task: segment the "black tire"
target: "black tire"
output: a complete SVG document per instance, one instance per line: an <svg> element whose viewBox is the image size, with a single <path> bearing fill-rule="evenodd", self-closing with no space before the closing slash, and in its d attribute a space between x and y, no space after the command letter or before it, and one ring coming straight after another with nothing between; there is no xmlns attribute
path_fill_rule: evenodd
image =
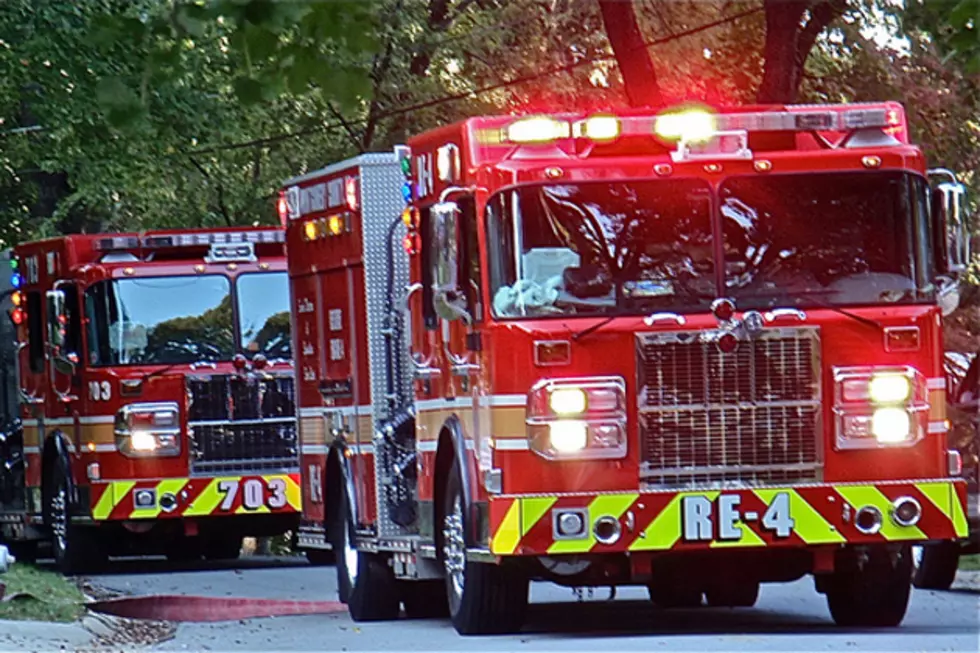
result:
<svg viewBox="0 0 980 653"><path fill-rule="evenodd" d="M707 604L712 607L753 607L757 601L761 584L756 581L734 581L736 582L718 584L705 589L705 596Z"/></svg>
<svg viewBox="0 0 980 653"><path fill-rule="evenodd" d="M828 605L836 625L847 627L896 627L901 623L907 610L911 588L912 562L911 549L906 546L899 551L897 560L892 565L892 557L887 550L880 549L872 550L864 566L838 564L838 568L828 580L826 590Z"/></svg>
<svg viewBox="0 0 980 653"><path fill-rule="evenodd" d="M304 553L309 563L314 566L326 566L334 564L335 560L334 552L330 550L320 549L305 549Z"/></svg>
<svg viewBox="0 0 980 653"><path fill-rule="evenodd" d="M402 602L406 616L411 619L427 619L444 618L450 615L445 586L442 581L400 581Z"/></svg>
<svg viewBox="0 0 980 653"><path fill-rule="evenodd" d="M960 545L955 542L943 542L935 544L921 546L921 557L917 562L914 569L913 582L914 586L921 589L942 590L948 590L954 582L959 563Z"/></svg>
<svg viewBox="0 0 980 653"><path fill-rule="evenodd" d="M657 606L664 609L683 608L694 608L702 606L702 592L698 587L676 583L657 583L648 585L648 591L651 601Z"/></svg>
<svg viewBox="0 0 980 653"><path fill-rule="evenodd" d="M397 584L387 559L380 555L356 550L354 543L356 539L349 498L346 491L340 491L332 513L333 517L329 530L336 559L337 583L340 600L347 604L352 620L359 622L394 620L399 616L400 603Z"/></svg>
<svg viewBox="0 0 980 653"><path fill-rule="evenodd" d="M80 526L71 522L71 503L72 487L68 463L61 456L46 471L43 482L44 512L44 521L51 534L51 547L56 566L64 575L75 575L92 572L104 566L108 559L107 553L100 545L96 528Z"/></svg>
<svg viewBox="0 0 980 653"><path fill-rule="evenodd" d="M241 556L242 543L242 539L241 535L235 534L221 534L214 533L202 537L201 547L204 558L211 561L225 561L236 560Z"/></svg>
<svg viewBox="0 0 980 653"><path fill-rule="evenodd" d="M464 535L467 531L465 501L462 490L462 478L458 463L454 461L446 482L443 505L440 514L439 558L446 572L445 582L451 621L459 634L468 635L516 633L522 628L527 611L529 584L527 575L512 567L466 560Z"/></svg>

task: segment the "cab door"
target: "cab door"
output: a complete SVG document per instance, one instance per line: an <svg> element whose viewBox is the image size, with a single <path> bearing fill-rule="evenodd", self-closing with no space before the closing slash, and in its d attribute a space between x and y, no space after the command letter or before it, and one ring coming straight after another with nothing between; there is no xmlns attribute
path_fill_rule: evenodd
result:
<svg viewBox="0 0 980 653"><path fill-rule="evenodd" d="M60 281L54 283L54 288L45 294L45 351L48 385L46 412L51 422L48 432L59 429L74 447L77 453L81 451L81 436L79 418L79 409L81 378L81 321L79 313L78 289L73 283Z"/></svg>

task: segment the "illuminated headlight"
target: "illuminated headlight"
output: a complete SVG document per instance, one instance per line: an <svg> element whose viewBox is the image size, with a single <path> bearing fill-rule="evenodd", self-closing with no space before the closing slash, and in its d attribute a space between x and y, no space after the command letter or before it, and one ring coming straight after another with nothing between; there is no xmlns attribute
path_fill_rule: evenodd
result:
<svg viewBox="0 0 980 653"><path fill-rule="evenodd" d="M551 446L559 453L572 453L580 451L585 448L588 442L588 426L584 421L560 420L549 424L549 437Z"/></svg>
<svg viewBox="0 0 980 653"><path fill-rule="evenodd" d="M915 445L925 435L930 406L925 378L914 367L842 367L834 369L837 449L856 449Z"/></svg>
<svg viewBox="0 0 980 653"><path fill-rule="evenodd" d="M872 432L879 443L899 443L908 440L911 434L911 420L908 412L901 408L888 407L878 409L873 413L872 422Z"/></svg>
<svg viewBox="0 0 980 653"><path fill-rule="evenodd" d="M587 405L587 399L585 391L579 388L560 388L551 392L549 399L549 403L550 407L555 414L562 416L578 415L585 412Z"/></svg>
<svg viewBox="0 0 980 653"><path fill-rule="evenodd" d="M528 396L527 432L531 450L547 459L616 459L626 456L626 406L625 381L619 377L592 377L576 379L545 379L534 386Z"/></svg>
<svg viewBox="0 0 980 653"><path fill-rule="evenodd" d="M880 374L873 376L870 380L868 388L871 401L878 404L889 404L906 402L911 393L911 383L906 376L895 374Z"/></svg>
<svg viewBox="0 0 980 653"><path fill-rule="evenodd" d="M155 456L177 456L180 452L180 419L178 405L174 402L162 402L158 403L141 403L125 405L117 414L115 424L116 443L120 452L130 457Z"/></svg>

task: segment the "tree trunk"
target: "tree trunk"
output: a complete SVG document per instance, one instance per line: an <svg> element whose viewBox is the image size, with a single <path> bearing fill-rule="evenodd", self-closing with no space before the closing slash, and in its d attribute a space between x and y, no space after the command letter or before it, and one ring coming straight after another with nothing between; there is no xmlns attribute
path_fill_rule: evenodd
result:
<svg viewBox="0 0 980 653"><path fill-rule="evenodd" d="M632 0L598 0L605 30L622 76L630 105L634 107L657 107L664 104L653 64L638 24Z"/></svg>
<svg viewBox="0 0 980 653"><path fill-rule="evenodd" d="M761 103L789 104L796 101L805 63L819 35L827 26L841 15L846 7L846 0L764 0L766 19L766 33L764 51L764 73L756 99ZM803 18L809 10L809 16L804 25Z"/></svg>

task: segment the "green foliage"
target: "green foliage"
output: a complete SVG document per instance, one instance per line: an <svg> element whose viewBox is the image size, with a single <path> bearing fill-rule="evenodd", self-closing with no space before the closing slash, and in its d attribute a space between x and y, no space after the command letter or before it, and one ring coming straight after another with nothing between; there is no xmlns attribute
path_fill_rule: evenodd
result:
<svg viewBox="0 0 980 653"><path fill-rule="evenodd" d="M385 149L431 127L480 113L523 112L569 106L601 110L625 106L625 96L594 0L5 0L0 3L0 245L61 232L266 223L276 221L273 200L282 180L360 151ZM902 100L907 104L915 138L935 163L970 172L980 169L975 25L977 0L922 1L850 0L848 13L819 40L806 65L801 101ZM680 37L675 36L760 5L750 0L633 1L644 39L658 43L649 49L664 96L673 101L693 99L718 104L752 103L762 75L765 17L762 11ZM883 31L903 46L879 42Z"/></svg>

